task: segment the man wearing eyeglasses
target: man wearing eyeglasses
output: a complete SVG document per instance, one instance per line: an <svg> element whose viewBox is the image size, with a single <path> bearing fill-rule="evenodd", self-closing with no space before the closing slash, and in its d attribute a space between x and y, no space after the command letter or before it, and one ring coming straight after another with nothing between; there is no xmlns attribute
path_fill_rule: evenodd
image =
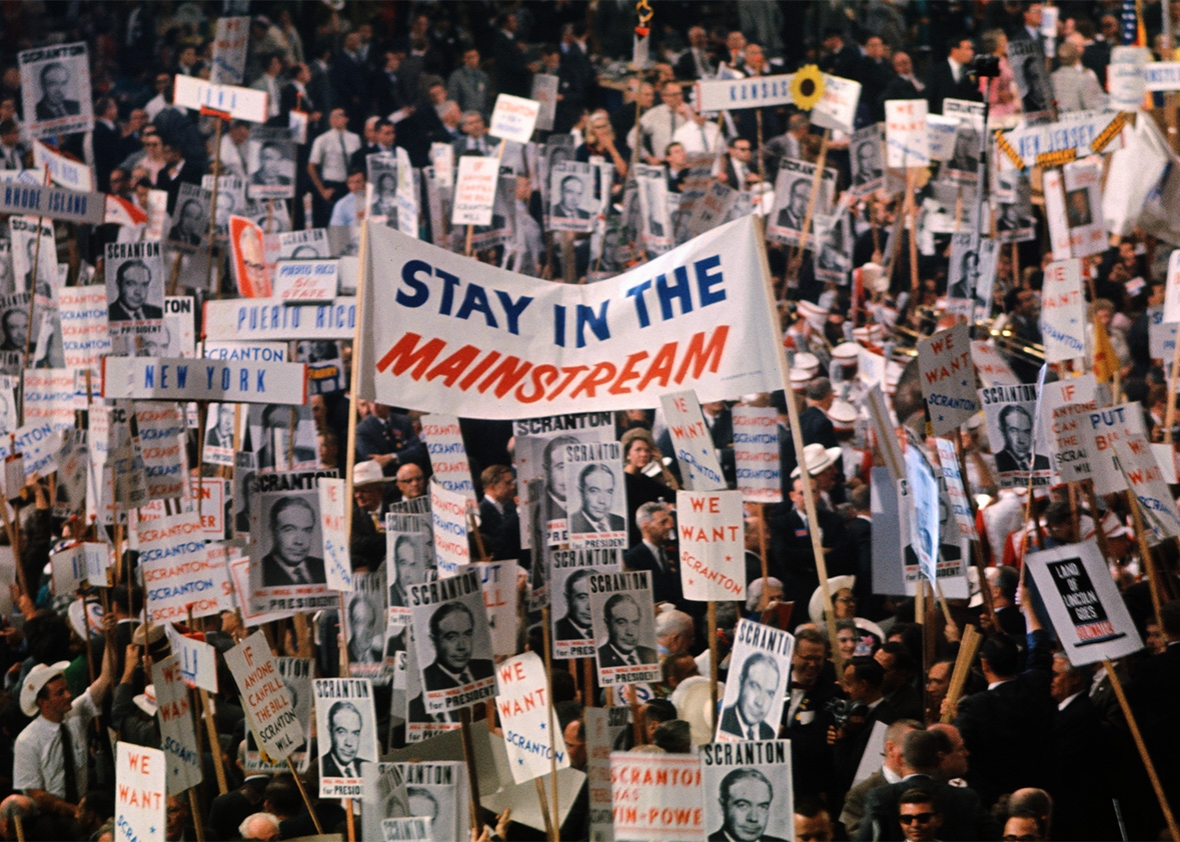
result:
<svg viewBox="0 0 1180 842"><path fill-rule="evenodd" d="M942 814L935 809L933 796L923 790L915 788L904 793L899 800L899 821L905 839L911 842L928 842L939 839L938 832L943 823Z"/></svg>

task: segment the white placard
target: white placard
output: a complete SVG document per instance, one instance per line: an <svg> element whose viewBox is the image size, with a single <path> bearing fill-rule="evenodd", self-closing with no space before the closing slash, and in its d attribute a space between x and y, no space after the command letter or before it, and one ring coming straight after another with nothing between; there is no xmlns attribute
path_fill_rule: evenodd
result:
<svg viewBox="0 0 1180 842"><path fill-rule="evenodd" d="M260 629L224 654L224 658L238 686L251 729L262 748L273 760L282 761L304 742L303 727L295 713L292 698L281 677L264 634Z"/></svg>
<svg viewBox="0 0 1180 842"><path fill-rule="evenodd" d="M499 158L468 155L460 157L451 221L451 225L487 225L491 223L499 172Z"/></svg>
<svg viewBox="0 0 1180 842"><path fill-rule="evenodd" d="M1165 482L1163 473L1156 461L1155 455L1150 445L1140 439L1131 439L1115 443L1115 449L1128 486L1138 499L1145 523L1153 531L1156 542L1169 538L1180 538L1180 511Z"/></svg>
<svg viewBox="0 0 1180 842"><path fill-rule="evenodd" d="M857 107L862 88L861 83L849 79L833 76L825 73L823 94L811 112L811 121L814 125L847 133L853 132Z"/></svg>
<svg viewBox="0 0 1180 842"><path fill-rule="evenodd" d="M753 502L777 503L782 501L782 483L778 441L778 425L777 410L773 407L757 407L737 405L732 408L733 438L735 457L737 487L745 500Z"/></svg>
<svg viewBox="0 0 1180 842"><path fill-rule="evenodd" d="M1081 376L1044 384L1041 403L1042 417L1040 423L1046 431L1055 469L1066 483L1091 478L1090 455L1087 450L1090 437L1083 432L1083 426L1089 425L1089 414L1097 410L1097 385L1093 373L1088 373Z"/></svg>
<svg viewBox="0 0 1180 842"><path fill-rule="evenodd" d="M238 16L217 18L213 47L210 81L215 84L230 85L240 85L243 81L247 57L250 23L250 17Z"/></svg>
<svg viewBox="0 0 1180 842"><path fill-rule="evenodd" d="M425 443L430 456L432 479L448 491L462 495L475 502L475 488L458 418L451 415L433 414L421 417L421 438Z"/></svg>
<svg viewBox="0 0 1180 842"><path fill-rule="evenodd" d="M1046 362L1058 362L1085 356L1085 303L1082 292L1082 274L1081 259L1071 258L1066 260L1052 262L1044 271L1044 284L1041 297L1042 304L1040 324L1043 335Z"/></svg>
<svg viewBox="0 0 1180 842"><path fill-rule="evenodd" d="M501 93L497 97L490 121L489 133L497 138L523 144L529 143L536 124L541 104L536 101L508 94Z"/></svg>
<svg viewBox="0 0 1180 842"><path fill-rule="evenodd" d="M448 491L432 477L430 484L431 512L435 557L440 578L458 575L460 566L470 563L470 550L468 542L468 526L467 513L470 499L460 493Z"/></svg>
<svg viewBox="0 0 1180 842"><path fill-rule="evenodd" d="M776 75L734 79L702 80L695 83L694 107L699 111L737 110L790 104L794 101L791 86L795 74L780 74Z"/></svg>
<svg viewBox="0 0 1180 842"><path fill-rule="evenodd" d="M615 751L610 757L614 822L614 839L618 842L694 842L705 839L704 810L705 795L701 785L701 762L699 757L669 754L652 754Z"/></svg>
<svg viewBox="0 0 1180 842"><path fill-rule="evenodd" d="M175 105L196 110L207 109L229 114L231 118L260 123L266 122L269 116L268 107L268 95L266 91L226 84L212 84L197 77L176 74L173 101Z"/></svg>
<svg viewBox="0 0 1180 842"><path fill-rule="evenodd" d="M346 480L321 477L316 480L318 486L324 553L324 563L328 589L347 592L353 590L350 550L346 526L347 511ZM358 512L359 516L367 516L367 512Z"/></svg>
<svg viewBox="0 0 1180 842"><path fill-rule="evenodd" d="M1090 468L1093 474L1095 493L1101 495L1121 492L1127 488L1126 480L1117 460L1116 443L1131 440L1141 441L1145 447L1147 442L1143 420L1142 407L1138 402L1097 409L1084 417L1081 427Z"/></svg>
<svg viewBox="0 0 1180 842"><path fill-rule="evenodd" d="M559 730L556 716L552 714L552 704L544 662L535 652L525 652L499 664L496 669L497 687L496 705L503 728L505 743L513 779L517 784L551 773L551 760L556 759L556 769L568 768L569 760L563 736Z"/></svg>
<svg viewBox="0 0 1180 842"><path fill-rule="evenodd" d="M167 623L164 627L172 649L177 658L182 680L190 688L200 688L212 693L219 693L217 675L217 651L212 645L177 632L173 625Z"/></svg>
<svg viewBox="0 0 1180 842"><path fill-rule="evenodd" d="M975 387L975 374L971 354L968 323L961 322L918 343L919 376L924 397L927 403L934 436L944 435L955 430L980 410Z"/></svg>
<svg viewBox="0 0 1180 842"><path fill-rule="evenodd" d="M929 141L926 123L927 115L927 103L923 98L912 100L889 100L885 102L886 118L886 165L891 168L925 167L930 165Z"/></svg>
<svg viewBox="0 0 1180 842"><path fill-rule="evenodd" d="M1108 659L1118 659L1139 651L1144 645L1095 542L1068 545L1027 555L1025 562L1047 610L1055 632L1071 664L1078 667Z"/></svg>
<svg viewBox="0 0 1180 842"><path fill-rule="evenodd" d="M68 158L36 139L33 143L34 167L47 169L53 183L70 190L85 192L95 191L92 168L84 163Z"/></svg>
<svg viewBox="0 0 1180 842"><path fill-rule="evenodd" d="M1142 69L1142 73L1145 90L1150 92L1161 91L1175 91L1180 90L1180 62L1171 61L1169 62L1150 62L1145 64Z"/></svg>
<svg viewBox="0 0 1180 842"><path fill-rule="evenodd" d="M231 590L222 556L206 547L199 515L189 512L140 524L139 563L143 573L146 602L150 621L154 623L183 622L189 610L195 618L233 609Z"/></svg>
<svg viewBox="0 0 1180 842"><path fill-rule="evenodd" d="M1163 321L1169 323L1180 323L1180 248L1172 251L1169 257L1165 296L1163 307Z"/></svg>
<svg viewBox="0 0 1180 842"><path fill-rule="evenodd" d="M353 339L356 327L356 299L352 297L340 297L329 304L286 307L279 299L239 299L206 301L203 320L207 340L239 342L332 339Z"/></svg>
<svg viewBox="0 0 1180 842"><path fill-rule="evenodd" d="M337 260L281 260L276 263L273 284L273 292L275 297L287 304L327 303L336 299L338 292L338 270L339 264Z"/></svg>
<svg viewBox="0 0 1180 842"><path fill-rule="evenodd" d="M939 463L959 535L974 540L978 538L969 501L965 492L964 483L953 441L943 438L935 438Z"/></svg>
<svg viewBox="0 0 1180 842"><path fill-rule="evenodd" d="M675 451L674 455L680 465L685 488L692 490L723 490L727 487L709 429L704 422L700 404L694 391L689 390L661 395L660 399Z"/></svg>
<svg viewBox="0 0 1180 842"><path fill-rule="evenodd" d="M744 526L741 491L680 491L676 492L677 502L680 574L684 597L690 600L705 601L740 601L746 598L745 575Z"/></svg>
<svg viewBox="0 0 1180 842"><path fill-rule="evenodd" d="M171 795L177 795L203 781L201 757L198 746L190 702L190 695L183 680L178 656L174 654L164 660L152 663L151 675L155 690L162 747L167 765L166 788Z"/></svg>
<svg viewBox="0 0 1180 842"><path fill-rule="evenodd" d="M370 680L361 678L314 679L314 693L319 755L320 798L345 798L362 799L364 794L362 765L378 760L377 719L373 702L373 692Z"/></svg>
<svg viewBox="0 0 1180 842"><path fill-rule="evenodd" d="M190 401L210 401L267 404L302 405L307 402L307 366L302 363L265 363L244 361L232 364L209 360L154 357L103 357L103 398Z"/></svg>
<svg viewBox="0 0 1180 842"><path fill-rule="evenodd" d="M165 842L166 822L166 762L163 752L157 749L143 747L121 740L116 743L115 842Z"/></svg>

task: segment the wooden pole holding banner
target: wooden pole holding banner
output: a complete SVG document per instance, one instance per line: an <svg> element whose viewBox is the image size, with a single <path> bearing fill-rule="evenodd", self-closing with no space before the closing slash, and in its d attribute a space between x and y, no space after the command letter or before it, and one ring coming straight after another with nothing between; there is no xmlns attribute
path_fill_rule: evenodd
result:
<svg viewBox="0 0 1180 842"><path fill-rule="evenodd" d="M182 256L181 252L177 251L174 258L168 286L168 295L173 296L177 294L177 285L179 280L180 268Z"/></svg>
<svg viewBox="0 0 1180 842"><path fill-rule="evenodd" d="M761 522L759 529L759 543L761 574L763 582L763 588L759 603L759 611L765 611L769 603L769 591L768 550L767 529L769 504L761 503L759 507Z"/></svg>
<svg viewBox="0 0 1180 842"><path fill-rule="evenodd" d="M188 794L190 807L192 815L197 842L205 842L205 836L202 819L202 812L197 797L197 787L189 787Z"/></svg>
<svg viewBox="0 0 1180 842"><path fill-rule="evenodd" d="M1180 842L1180 827L1178 827L1162 785L1147 749L1117 673L1111 661L1103 658L1103 664L1124 715L1138 752L1143 763L1164 816L1172 841Z"/></svg>
<svg viewBox="0 0 1180 842"><path fill-rule="evenodd" d="M474 752L471 724L471 712L469 707L464 707L459 710L461 727L461 738L465 763L467 768L471 793L471 820L473 828L480 828L480 797L476 763Z"/></svg>
<svg viewBox="0 0 1180 842"><path fill-rule="evenodd" d="M1166 405L1164 440L1170 446L1173 442L1173 428L1176 416L1176 402L1178 371L1180 371L1180 333L1175 345L1171 368L1168 378L1167 407Z"/></svg>
<svg viewBox="0 0 1180 842"><path fill-rule="evenodd" d="M818 525L816 497L807 463L799 417L799 412L790 383L786 378L789 367L784 347L781 342L775 342L780 371L784 377L784 385L791 433L800 471L808 525ZM818 528L808 528L821 591L829 641L837 641L836 623L828 577L826 561ZM769 312L775 313L775 298L766 251L764 221L756 216L755 222L760 228L756 240L765 295ZM843 656L838 646L832 645L832 653L838 677L843 671ZM821 154L821 164L829 131L825 129L825 145Z"/></svg>
<svg viewBox="0 0 1180 842"><path fill-rule="evenodd" d="M295 781L307 809L315 827L317 834L322 835L324 832L314 808L305 788L304 784L293 763L289 755L286 760L288 766L291 774Z"/></svg>
<svg viewBox="0 0 1180 842"><path fill-rule="evenodd" d="M811 226L826 161L827 152L832 130L825 128L817 161L808 202L801 233L801 244L792 251L787 270L788 274L795 273L797 278L798 265L802 252L806 250L807 240Z"/></svg>
<svg viewBox="0 0 1180 842"><path fill-rule="evenodd" d="M550 842L557 842L558 838L554 828L553 818L550 814L543 784L540 777L536 777L534 780L539 801L545 829L546 837ZM556 762L554 757L552 762Z"/></svg>
<svg viewBox="0 0 1180 842"><path fill-rule="evenodd" d="M958 656L954 665L946 696L947 707L945 711L940 713L939 720L943 723L952 723L954 718L954 709L960 697L971 670L977 650L983 639L983 635L979 633L973 625L967 624L964 629L960 645Z"/></svg>
<svg viewBox="0 0 1180 842"><path fill-rule="evenodd" d="M22 816L18 813L14 813L13 817L15 825L16 833L18 842L26 842L26 837L24 832Z"/></svg>
<svg viewBox="0 0 1180 842"><path fill-rule="evenodd" d="M556 738L556 724L552 693L553 656L551 632L551 608L548 604L542 606L542 628L543 652L549 696L548 715L548 727L550 742L551 774L553 805L553 822L549 818L549 808L540 779L536 777L542 808L545 814L547 831L551 825L559 830L560 818L558 795L555 742ZM551 842L558 842L556 829L551 836Z"/></svg>
<svg viewBox="0 0 1180 842"><path fill-rule="evenodd" d="M917 227L918 205L913 199L913 192L916 186L916 172L915 168L908 168L907 173L907 193L909 216L909 235L908 239L911 286L911 302L909 306L911 314L919 302L920 296L920 283L918 267Z"/></svg>
<svg viewBox="0 0 1180 842"><path fill-rule="evenodd" d="M1128 488L1125 493L1128 506L1131 508L1136 536L1143 564L1147 574L1154 618L1159 627L1163 628L1161 617L1162 597L1162 584L1159 579L1159 571L1154 562L1150 548L1147 542L1146 531L1138 500L1132 490Z"/></svg>
<svg viewBox="0 0 1180 842"><path fill-rule="evenodd" d="M715 733L717 726L718 692L718 660L719 656L717 636L717 607L715 601L710 600L707 605L708 641L710 660L710 733ZM764 587L764 595L767 588Z"/></svg>
<svg viewBox="0 0 1180 842"><path fill-rule="evenodd" d="M41 229L44 217L38 215L35 233L34 261L30 270L32 281L32 289L28 290L30 296L26 340L24 352L26 368L32 368L30 357L34 332L34 312L37 280L40 274L39 256L41 247ZM50 172L47 166L44 181L47 187L50 183ZM21 419L23 422L24 397L22 388L21 393ZM57 278L51 278L48 283L56 285Z"/></svg>
<svg viewBox="0 0 1180 842"><path fill-rule="evenodd" d="M202 707L204 721L208 732L213 757L219 792L223 796L228 790L226 775L222 759L222 755L210 700L207 690L203 688L197 688Z"/></svg>
<svg viewBox="0 0 1180 842"><path fill-rule="evenodd" d="M361 224L360 252L356 294L357 321L353 336L352 357L352 366L349 393L349 408L345 479L345 535L351 536L354 505L352 505L353 497L354 469L356 458L357 428L358 418L357 405L359 393L361 370L365 360L362 351L364 332L365 301L368 270L369 234L369 222L367 213Z"/></svg>
<svg viewBox="0 0 1180 842"><path fill-rule="evenodd" d="M216 208L221 167L220 160L220 146L224 120L220 115L214 115L216 125L215 132L214 155L212 172L213 176L213 185L210 205L208 235L209 258L206 266L205 287L208 292L213 274L214 257L216 250ZM220 298L221 287L219 274L215 293L216 297Z"/></svg>

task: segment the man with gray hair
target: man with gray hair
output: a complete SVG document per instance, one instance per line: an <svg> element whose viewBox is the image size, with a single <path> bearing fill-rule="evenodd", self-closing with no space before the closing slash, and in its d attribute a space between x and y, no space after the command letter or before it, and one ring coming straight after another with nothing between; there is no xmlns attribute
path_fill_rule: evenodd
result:
<svg viewBox="0 0 1180 842"><path fill-rule="evenodd" d="M694 639L694 622L691 616L681 610L668 610L657 614L655 623L657 639L662 655L669 657L689 652Z"/></svg>
<svg viewBox="0 0 1180 842"><path fill-rule="evenodd" d="M1058 48L1057 55L1060 67L1050 75L1054 94L1059 112L1069 112L1104 108L1108 99L1094 71L1082 65L1082 52L1075 42L1067 40Z"/></svg>
<svg viewBox="0 0 1180 842"><path fill-rule="evenodd" d="M656 501L642 504L636 512L636 520L642 539L624 553L623 560L626 569L635 571L646 570L650 572L654 601L678 604L684 599L679 574L674 565L674 561L664 550L674 526L674 522L670 507L665 503Z"/></svg>
<svg viewBox="0 0 1180 842"><path fill-rule="evenodd" d="M238 830L242 840L258 840L258 842L272 842L281 838L278 818L273 814L265 812L258 812L249 816L243 821Z"/></svg>

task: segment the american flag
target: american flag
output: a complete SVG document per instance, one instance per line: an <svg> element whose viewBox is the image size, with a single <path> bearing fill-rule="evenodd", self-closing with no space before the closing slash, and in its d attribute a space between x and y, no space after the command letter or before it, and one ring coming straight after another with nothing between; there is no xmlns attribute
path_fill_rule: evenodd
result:
<svg viewBox="0 0 1180 842"><path fill-rule="evenodd" d="M1125 46L1147 46L1146 35L1145 31L1141 24L1137 9L1137 0L1123 0L1121 14L1120 43Z"/></svg>

